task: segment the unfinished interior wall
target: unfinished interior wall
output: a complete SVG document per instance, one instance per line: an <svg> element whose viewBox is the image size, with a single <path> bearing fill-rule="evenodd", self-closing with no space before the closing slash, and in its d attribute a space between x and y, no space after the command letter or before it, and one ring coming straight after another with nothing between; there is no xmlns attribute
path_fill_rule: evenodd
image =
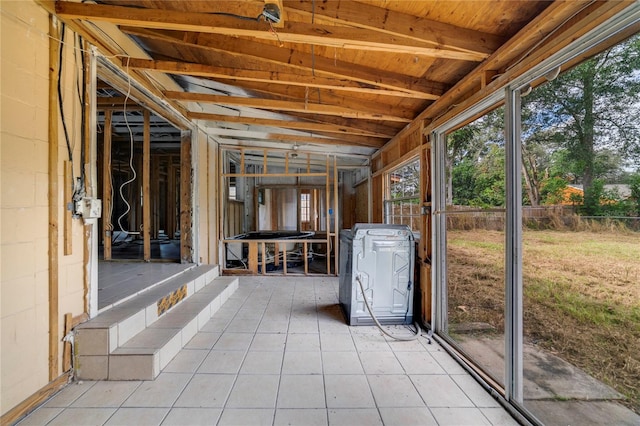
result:
<svg viewBox="0 0 640 426"><path fill-rule="evenodd" d="M432 239L430 215L431 207L431 145L423 135L423 123L400 133L372 158L372 195L373 223L383 222L384 218L385 176L391 170L418 157L420 162L420 204L423 212L420 218L419 229L413 229L419 232L419 238L416 252L417 256L416 278L419 283L417 290L419 303L416 305L420 312L420 318L423 324L430 323L432 310L431 292L431 243ZM364 198L366 189L366 184L360 184L356 189L356 200ZM356 215L362 218L363 212L356 211ZM355 201L360 205L360 201Z"/></svg>
<svg viewBox="0 0 640 426"><path fill-rule="evenodd" d="M0 4L2 40L1 121L1 183L0 282L1 298L0 325L1 334L0 407L3 415L61 374L63 319L65 313L80 314L84 311L84 266L83 225L81 221L64 217L65 171L64 162L69 160L61 124L59 131L56 169L57 203L53 219L58 223L58 260L55 266L57 273L53 278L57 285L57 313L54 317L53 348L50 367L49 330L49 158L49 14L33 1L4 2ZM74 156L74 177L80 174L80 106L75 88L77 70L72 32L67 32L63 58L62 91L65 104L65 114Z"/></svg>
<svg viewBox="0 0 640 426"><path fill-rule="evenodd" d="M194 165L197 176L195 181L196 187L194 193L196 197L194 216L194 221L196 228L195 233L197 237L198 250L197 254L198 258L193 260L202 263L217 264L218 260L217 237L218 232L217 217L218 177L218 167L217 144L206 135L202 130L198 129L195 133L194 150L196 157Z"/></svg>
<svg viewBox="0 0 640 426"><path fill-rule="evenodd" d="M367 181L363 181L354 187L355 193L355 202L354 223L368 223L368 203L369 193Z"/></svg>
<svg viewBox="0 0 640 426"><path fill-rule="evenodd" d="M339 228L342 229L350 229L355 223L355 174L351 171L343 171L339 174L341 175L340 184L340 188L338 192L340 199L340 218L341 222Z"/></svg>

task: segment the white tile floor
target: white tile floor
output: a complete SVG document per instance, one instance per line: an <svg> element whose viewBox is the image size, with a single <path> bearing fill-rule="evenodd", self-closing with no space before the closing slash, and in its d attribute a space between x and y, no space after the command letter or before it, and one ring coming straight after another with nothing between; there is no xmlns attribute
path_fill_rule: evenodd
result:
<svg viewBox="0 0 640 426"><path fill-rule="evenodd" d="M357 425L516 425L516 421L494 400L436 343L428 344L424 338L410 342L388 341L373 327L347 327L339 309L337 297L338 280L333 278L243 277L236 292L209 322L168 365L155 381L85 382L68 386L23 421L21 425ZM408 332L397 326L396 332Z"/></svg>

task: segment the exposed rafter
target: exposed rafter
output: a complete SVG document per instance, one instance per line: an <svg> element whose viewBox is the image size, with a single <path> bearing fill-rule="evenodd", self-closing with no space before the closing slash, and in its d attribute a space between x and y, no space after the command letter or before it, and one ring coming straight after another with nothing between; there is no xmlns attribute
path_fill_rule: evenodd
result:
<svg viewBox="0 0 640 426"><path fill-rule="evenodd" d="M328 105L300 102L281 101L266 99L248 98L214 95L199 93L168 91L163 94L171 99L181 101L189 101L211 103L230 106L241 106L261 109L281 111L289 111L310 114L333 115L350 118L354 118L381 121L399 122L406 123L411 122L411 112L398 110L391 111L387 114L355 110L332 105ZM393 111L397 115L392 115Z"/></svg>
<svg viewBox="0 0 640 426"><path fill-rule="evenodd" d="M207 34L198 34L195 41L187 41L184 33L172 31L151 30L142 28L122 27L123 31L128 34L160 42L173 44L178 48L195 48L217 53L221 55L220 60L244 63L246 67L249 62L254 70L283 72L297 74L303 73L358 82L365 86L381 88L399 92L406 92L408 97L423 99L436 99L445 92L447 88L445 84L379 70L334 59L316 57L293 50L247 40L236 39ZM300 80L305 81L304 75L300 75Z"/></svg>
<svg viewBox="0 0 640 426"><path fill-rule="evenodd" d="M142 69L159 71L176 74L206 77L221 80L245 81L279 85L297 86L349 92L401 97L409 97L433 100L440 96L434 94L409 91L392 90L383 88L375 88L370 85L356 81L342 78L314 76L311 71L304 74L291 72L269 71L224 67L176 61L159 61L131 58L127 65L133 69Z"/></svg>
<svg viewBox="0 0 640 426"><path fill-rule="evenodd" d="M339 145L347 145L377 148L383 147L384 141L369 138L365 138L356 136L335 138L311 135L297 135L277 133L272 133L260 131L244 130L232 129L210 128L208 134L239 139L247 139L296 143L309 143Z"/></svg>
<svg viewBox="0 0 640 426"><path fill-rule="evenodd" d="M359 129L352 127L343 126L332 124L326 124L309 122L277 120L252 117L233 116L198 112L190 112L186 115L192 119L221 122L258 125L288 128L295 130L302 130L314 132L337 133L335 134L373 137L388 139L394 135L390 132L386 134Z"/></svg>

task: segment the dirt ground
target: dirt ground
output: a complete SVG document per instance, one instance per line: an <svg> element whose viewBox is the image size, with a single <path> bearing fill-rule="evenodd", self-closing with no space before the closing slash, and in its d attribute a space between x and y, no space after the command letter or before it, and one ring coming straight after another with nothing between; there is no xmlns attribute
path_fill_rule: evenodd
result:
<svg viewBox="0 0 640 426"><path fill-rule="evenodd" d="M564 359L612 387L627 397L626 405L640 414L640 234L628 232L528 231L524 232L523 251L524 323L525 339ZM504 233L496 231L448 231L449 315L450 325L471 323L491 325L498 334L504 330Z"/></svg>

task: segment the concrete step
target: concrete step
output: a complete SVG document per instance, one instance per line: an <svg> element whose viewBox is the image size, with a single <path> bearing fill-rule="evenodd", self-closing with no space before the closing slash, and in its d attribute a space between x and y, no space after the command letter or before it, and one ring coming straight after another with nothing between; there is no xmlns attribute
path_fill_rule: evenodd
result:
<svg viewBox="0 0 640 426"><path fill-rule="evenodd" d="M238 287L238 279L234 277L218 277L219 270L218 266L204 265L189 270L101 314L75 328L75 364L76 378L88 380L153 380L186 343L196 334Z"/></svg>

